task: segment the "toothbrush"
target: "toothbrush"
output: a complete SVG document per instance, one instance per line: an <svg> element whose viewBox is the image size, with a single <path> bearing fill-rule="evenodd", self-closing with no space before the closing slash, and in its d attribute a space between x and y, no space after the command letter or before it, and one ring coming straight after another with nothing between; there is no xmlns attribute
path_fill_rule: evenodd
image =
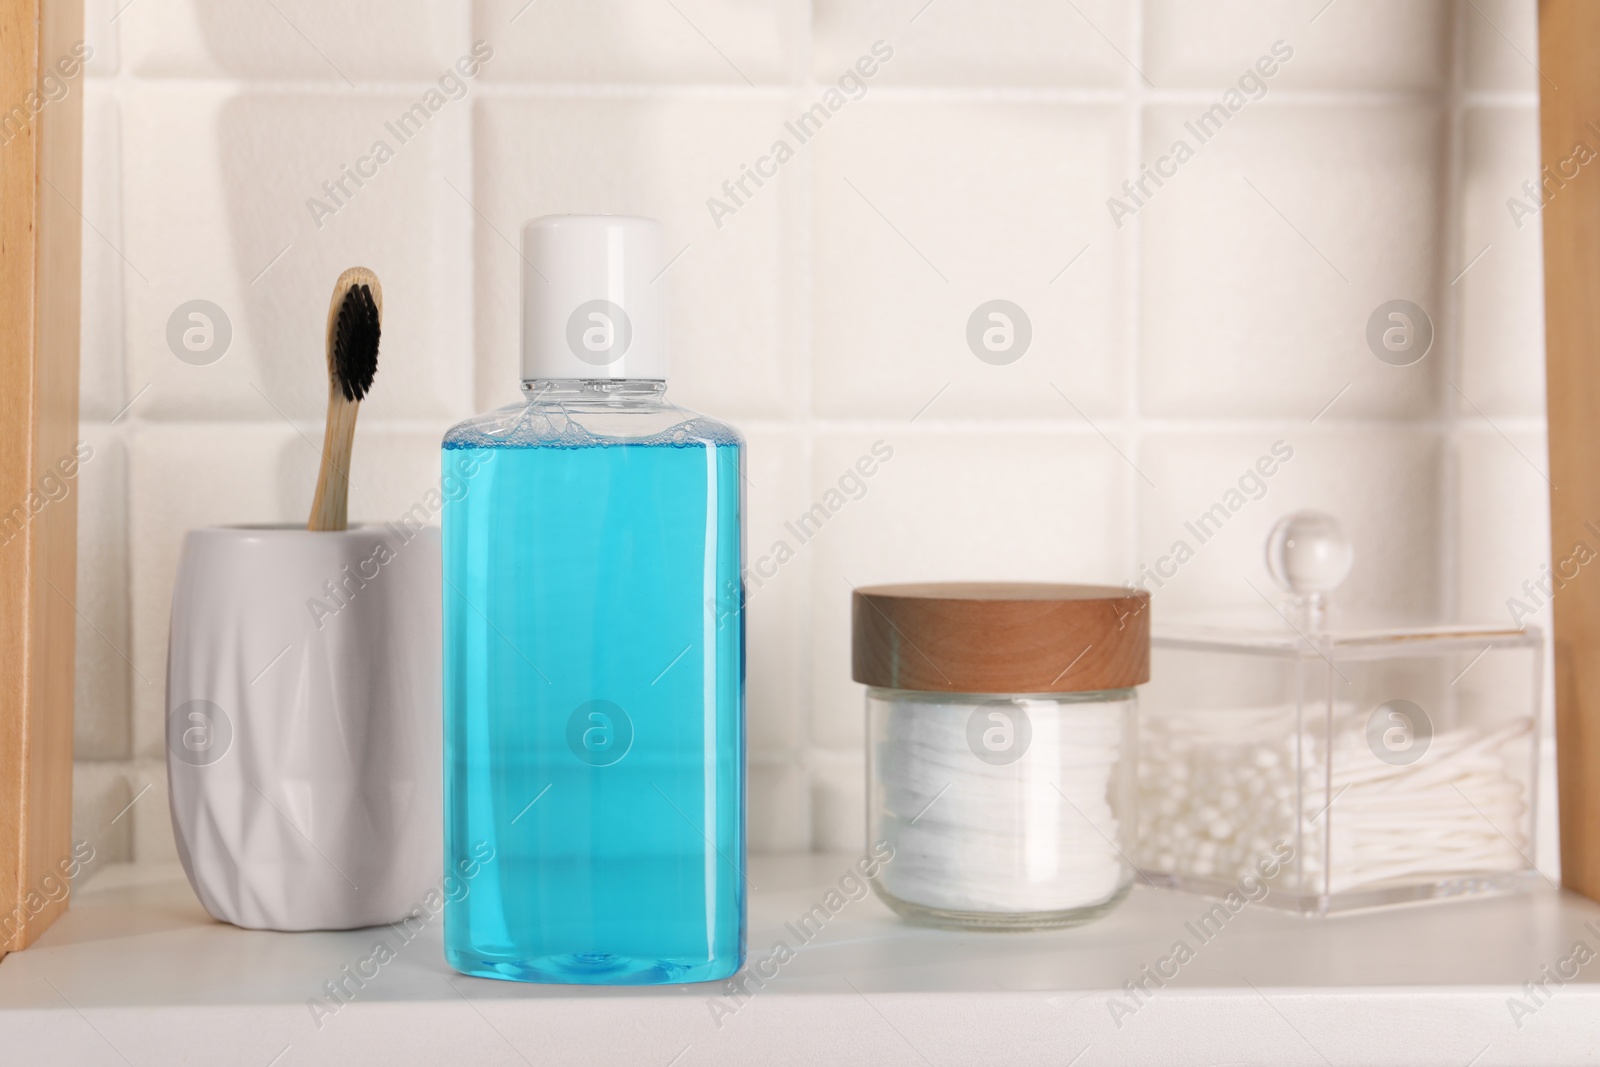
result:
<svg viewBox="0 0 1600 1067"><path fill-rule="evenodd" d="M315 531L342 531L347 528L348 474L359 405L369 389L376 373L382 314L382 290L376 275L365 267L352 267L341 274L335 285L329 309L326 344L326 354L329 379L329 398L321 467L307 530Z"/></svg>

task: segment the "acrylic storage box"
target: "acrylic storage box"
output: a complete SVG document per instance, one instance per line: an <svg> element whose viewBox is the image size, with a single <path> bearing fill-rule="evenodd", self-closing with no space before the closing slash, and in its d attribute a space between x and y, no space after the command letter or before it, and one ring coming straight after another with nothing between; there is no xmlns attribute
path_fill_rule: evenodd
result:
<svg viewBox="0 0 1600 1067"><path fill-rule="evenodd" d="M1314 915L1421 900L1520 888L1537 876L1533 863L1542 647L1538 630L1450 628L1314 633L1286 625L1274 629L1158 628L1152 639L1152 679L1141 699L1138 867L1156 884L1222 896L1274 869L1263 904Z"/></svg>

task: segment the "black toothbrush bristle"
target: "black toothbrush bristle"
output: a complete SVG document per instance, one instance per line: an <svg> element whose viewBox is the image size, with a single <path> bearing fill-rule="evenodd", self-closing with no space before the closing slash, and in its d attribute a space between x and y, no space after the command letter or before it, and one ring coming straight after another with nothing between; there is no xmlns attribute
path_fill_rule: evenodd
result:
<svg viewBox="0 0 1600 1067"><path fill-rule="evenodd" d="M335 330L334 351L334 372L347 400L358 401L364 398L375 377L381 329L379 314L369 286L363 284L350 287L340 307Z"/></svg>

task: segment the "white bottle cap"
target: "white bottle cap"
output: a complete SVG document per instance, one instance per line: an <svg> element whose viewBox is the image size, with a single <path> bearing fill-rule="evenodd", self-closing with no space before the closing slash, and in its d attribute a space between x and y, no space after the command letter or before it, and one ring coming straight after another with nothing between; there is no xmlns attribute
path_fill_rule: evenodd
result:
<svg viewBox="0 0 1600 1067"><path fill-rule="evenodd" d="M528 221L522 230L523 292L521 367L523 379L666 379L668 370L664 292L655 282L663 267L663 228L658 221L639 217L599 215L552 215Z"/></svg>

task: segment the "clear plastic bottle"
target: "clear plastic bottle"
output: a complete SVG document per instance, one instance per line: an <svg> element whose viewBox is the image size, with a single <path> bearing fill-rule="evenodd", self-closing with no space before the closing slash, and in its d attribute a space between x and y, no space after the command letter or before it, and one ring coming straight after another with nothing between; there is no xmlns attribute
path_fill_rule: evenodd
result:
<svg viewBox="0 0 1600 1067"><path fill-rule="evenodd" d="M744 725L740 435L725 424L679 409L665 400L664 318L651 282L662 265L659 223L615 216L560 216L534 220L524 230L523 402L453 427L444 440L444 654L446 859L456 890L446 894L445 950L449 964L466 974L526 981L595 984L650 984L718 980L737 971L745 951Z"/></svg>

